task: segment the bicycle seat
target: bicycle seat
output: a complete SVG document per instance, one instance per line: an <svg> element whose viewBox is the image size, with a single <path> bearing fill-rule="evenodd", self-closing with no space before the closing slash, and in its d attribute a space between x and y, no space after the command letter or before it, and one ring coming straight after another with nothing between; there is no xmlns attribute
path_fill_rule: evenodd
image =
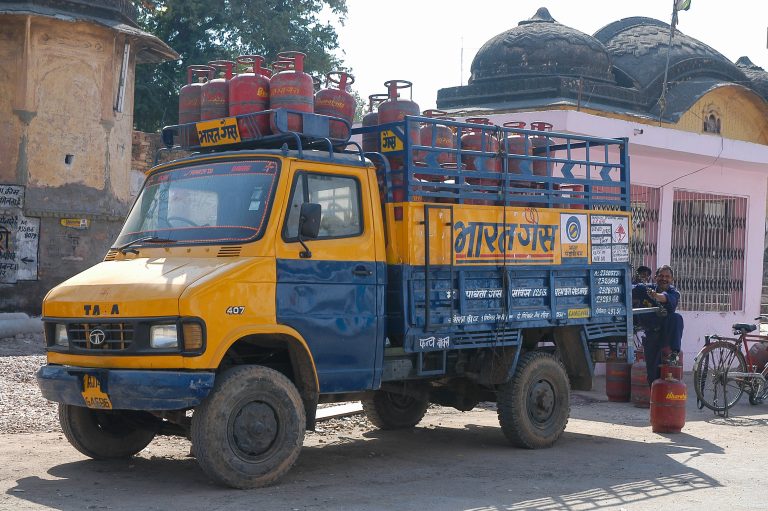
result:
<svg viewBox="0 0 768 511"><path fill-rule="evenodd" d="M739 331L745 333L749 333L755 331L758 327L754 324L737 323L737 324L732 325L733 330L735 331Z"/></svg>

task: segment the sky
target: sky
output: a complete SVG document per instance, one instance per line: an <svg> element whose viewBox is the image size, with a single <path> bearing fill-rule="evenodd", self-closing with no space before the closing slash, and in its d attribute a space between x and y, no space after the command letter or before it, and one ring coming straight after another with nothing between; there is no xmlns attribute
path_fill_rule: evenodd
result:
<svg viewBox="0 0 768 511"><path fill-rule="evenodd" d="M673 0L513 0L387 0L383 2L368 0L347 0L348 14L343 26L337 26L340 46L339 55L355 76L353 88L364 98L371 94L386 92L383 82L394 79L413 81L412 95L422 110L435 107L438 89L466 84L470 74L471 63L476 53L488 39L518 25L519 21L532 17L539 7L547 7L555 21L590 35L613 21L632 16L650 17L670 23ZM692 0L690 9L679 13L678 30L710 46L734 62L741 56L748 56L755 64L768 70L768 0Z"/></svg>

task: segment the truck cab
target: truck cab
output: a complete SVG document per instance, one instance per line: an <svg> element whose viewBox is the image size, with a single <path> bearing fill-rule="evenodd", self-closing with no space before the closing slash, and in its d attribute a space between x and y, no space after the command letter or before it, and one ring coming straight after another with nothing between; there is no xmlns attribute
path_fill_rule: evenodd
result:
<svg viewBox="0 0 768 511"><path fill-rule="evenodd" d="M329 138L325 116L300 114L322 128L319 134L285 132L258 140L228 142L216 147L186 147L200 152L150 169L142 190L104 261L50 290L43 304L48 363L37 374L44 397L57 403L64 435L80 452L97 459L133 456L159 434L188 435L201 468L218 483L240 488L267 485L282 476L297 459L306 429L314 427L317 403L360 399L372 423L384 429L414 427L432 402L467 411L482 401L498 401L501 429L513 444L529 448L550 447L566 428L570 388L589 388L592 375L591 349L605 342L625 342L631 326L627 245L612 238L614 231L628 228L628 164L625 141L552 134L545 153L511 156L417 144L409 132L416 123L443 123L459 133L467 124L412 117L401 123L364 128L383 140L397 138L391 153L365 153L357 146ZM448 170L428 154L453 150L458 161L473 157L473 175L460 164ZM550 163L549 174L535 177L530 164L516 175L507 168L512 158ZM503 172L492 172L482 161L504 156ZM578 197L566 187L568 181L581 186ZM181 140L191 140L180 127L172 127ZM515 134L532 140L537 134L520 130Z"/></svg>

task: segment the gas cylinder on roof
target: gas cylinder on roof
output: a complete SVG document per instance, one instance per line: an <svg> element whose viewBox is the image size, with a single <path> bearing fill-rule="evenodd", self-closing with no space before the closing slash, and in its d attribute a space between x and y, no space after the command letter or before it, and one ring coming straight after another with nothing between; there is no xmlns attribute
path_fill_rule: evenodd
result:
<svg viewBox="0 0 768 511"><path fill-rule="evenodd" d="M456 159L454 151L448 151L456 148L456 135L450 127L444 124L440 124L437 120L455 120L447 116L447 112L434 109L424 110L422 115L436 120L435 122L422 123L420 130L420 145L430 147L442 149L440 152L424 151L417 151L415 155L416 162L423 162L433 166L438 166L449 163L455 163ZM417 175L417 178L432 181L440 182L444 180L443 176L427 175Z"/></svg>
<svg viewBox="0 0 768 511"><path fill-rule="evenodd" d="M233 116L261 112L269 108L269 79L262 74L264 57L256 55L245 55L237 57L236 62L241 71L229 81L229 115ZM246 139L255 138L269 134L269 115L259 115L238 119L238 126L241 138Z"/></svg>
<svg viewBox="0 0 768 511"><path fill-rule="evenodd" d="M200 121L201 111L201 96L203 87L205 83L213 78L214 69L206 65L191 65L187 67L187 84L182 87L179 92L179 124L194 123Z"/></svg>
<svg viewBox="0 0 768 511"><path fill-rule="evenodd" d="M342 71L333 71L326 74L326 88L319 91L315 94L315 113L344 119L351 124L354 118L356 104L353 96L347 91L347 87L354 83L354 76ZM332 120L330 124L330 138L346 140L350 137L349 127L338 121Z"/></svg>
<svg viewBox="0 0 768 511"><path fill-rule="evenodd" d="M412 94L412 82L404 80L390 80L384 83L388 91L388 99L380 104L378 108L378 118L379 124L384 124L402 121L407 115L418 116L421 111L417 103L409 99L401 99L398 91L402 89L409 89L410 94ZM419 126L417 122L407 123L408 137L411 144L406 144L404 140L403 145L418 145L420 139L419 130ZM404 156L396 155L386 157L388 157L392 170L404 169ZM386 155L387 147L380 148Z"/></svg>
<svg viewBox="0 0 768 511"><path fill-rule="evenodd" d="M213 78L203 85L201 96L201 120L208 120L227 117L229 112L229 81L232 77L234 61L210 61L208 65L215 69L216 74L220 75Z"/></svg>
<svg viewBox="0 0 768 511"><path fill-rule="evenodd" d="M369 100L368 111L362 118L362 126L364 127L375 126L379 124L378 115L378 111L374 110L378 105L389 97L388 94L375 94L367 96ZM376 131L369 133L364 133L362 137L362 146L364 152L380 152L380 133Z"/></svg>
<svg viewBox="0 0 768 511"><path fill-rule="evenodd" d="M470 155L461 156L467 171L478 171L499 173L502 169L502 163L498 156L500 145L499 141L494 134L496 127L485 117L466 118L466 123L473 125L461 137L461 149L467 151L474 151L488 153L482 156ZM500 184L499 180L483 178L465 179L470 184L486 186L496 186Z"/></svg>
<svg viewBox="0 0 768 511"><path fill-rule="evenodd" d="M685 424L685 409L687 398L687 387L683 382L673 377L671 373L667 373L652 383L650 391L650 420L653 433L679 433Z"/></svg>
<svg viewBox="0 0 768 511"><path fill-rule="evenodd" d="M304 71L305 54L297 51L287 51L278 54L278 66L274 68L277 72L270 78L270 109L282 108L299 112L314 113L314 87L312 77ZM288 114L288 131L301 132L303 128L301 116L296 114ZM277 131L273 121L272 130Z"/></svg>
<svg viewBox="0 0 768 511"><path fill-rule="evenodd" d="M531 137L530 141L533 147L533 152L535 156L552 158L556 153L550 148L553 144L551 138L546 134ZM544 160L538 160L533 162L533 174L537 176L547 176L548 161ZM551 132L553 125L547 122L538 121L531 123L531 129L536 131L545 132Z"/></svg>

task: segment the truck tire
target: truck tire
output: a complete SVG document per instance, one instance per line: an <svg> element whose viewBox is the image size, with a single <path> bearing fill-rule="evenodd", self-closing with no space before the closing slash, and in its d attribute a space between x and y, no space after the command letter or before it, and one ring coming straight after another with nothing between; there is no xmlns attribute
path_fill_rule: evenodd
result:
<svg viewBox="0 0 768 511"><path fill-rule="evenodd" d="M391 392L380 390L361 400L364 413L370 421L379 429L388 430L412 428L419 423L426 413L429 404L428 400Z"/></svg>
<svg viewBox="0 0 768 511"><path fill-rule="evenodd" d="M101 460L129 458L144 449L155 437L156 431L146 426L152 424L156 419L145 412L122 410L97 410L60 403L58 411L60 424L63 432L70 444L83 454L94 459Z"/></svg>
<svg viewBox="0 0 768 511"><path fill-rule="evenodd" d="M499 388L497 405L499 422L506 438L515 446L532 449L551 447L562 434L567 424L570 410L570 389L568 377L562 363L552 355L542 352L530 352L521 357L516 372L510 382L506 383Z"/></svg>
<svg viewBox="0 0 768 511"><path fill-rule="evenodd" d="M213 391L194 411L192 419L191 437L194 454L203 471L217 483L240 489L260 487L273 483L290 469L299 455L305 434L306 422L304 407L297 388L288 378L278 371L262 366L248 365L230 368L217 377Z"/></svg>

